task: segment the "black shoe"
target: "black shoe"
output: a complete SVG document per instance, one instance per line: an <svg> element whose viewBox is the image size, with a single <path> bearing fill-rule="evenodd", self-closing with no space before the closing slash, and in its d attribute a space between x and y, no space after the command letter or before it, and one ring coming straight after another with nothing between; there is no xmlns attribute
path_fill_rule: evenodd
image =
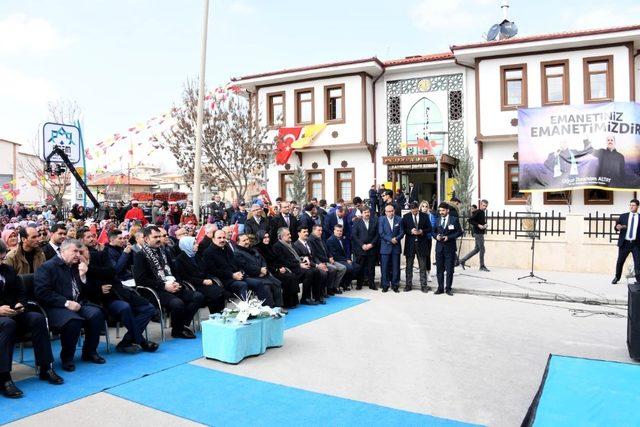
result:
<svg viewBox="0 0 640 427"><path fill-rule="evenodd" d="M434 293L435 295L439 295L444 293L445 292L441 289L437 289Z"/></svg>
<svg viewBox="0 0 640 427"><path fill-rule="evenodd" d="M280 313L282 314L286 314L284 315L288 314L289 311L285 308L284 307L280 307Z"/></svg>
<svg viewBox="0 0 640 427"><path fill-rule="evenodd" d="M317 302L310 299L303 299L300 303L300 304L305 305L318 305L318 303Z"/></svg>
<svg viewBox="0 0 640 427"><path fill-rule="evenodd" d="M326 305L326 302L324 298L321 298L315 301L317 304Z"/></svg>
<svg viewBox="0 0 640 427"><path fill-rule="evenodd" d="M72 372L75 371L75 364L72 362L74 361L61 361L62 369L68 372Z"/></svg>
<svg viewBox="0 0 640 427"><path fill-rule="evenodd" d="M116 351L118 352L132 354L138 353L140 351L140 347L138 345L131 343L124 342L120 342L120 343L116 345Z"/></svg>
<svg viewBox="0 0 640 427"><path fill-rule="evenodd" d="M333 289L328 289L327 292L328 295L332 296L336 294L335 290Z"/></svg>
<svg viewBox="0 0 640 427"><path fill-rule="evenodd" d="M185 326L182 331L188 335L190 339L196 338L196 336L195 334L189 327Z"/></svg>
<svg viewBox="0 0 640 427"><path fill-rule="evenodd" d="M412 290L412 287L410 286L405 286L404 290L402 291L407 292L408 292Z"/></svg>
<svg viewBox="0 0 640 427"><path fill-rule="evenodd" d="M174 338L187 339L194 339L195 335L189 330L185 328L179 331L172 331L170 335Z"/></svg>
<svg viewBox="0 0 640 427"><path fill-rule="evenodd" d="M481 266L479 269L480 271L489 272L491 271L485 266Z"/></svg>
<svg viewBox="0 0 640 427"><path fill-rule="evenodd" d="M376 291L378 290L378 287L376 285L372 285L368 287L371 288L369 289Z"/></svg>
<svg viewBox="0 0 640 427"><path fill-rule="evenodd" d="M90 355L82 355L81 360L84 361L90 362L96 364L102 364L106 363L106 360L98 355L99 354L92 354Z"/></svg>
<svg viewBox="0 0 640 427"><path fill-rule="evenodd" d="M9 380L2 383L1 390L0 390L5 397L12 398L19 398L23 397L23 393L15 384L12 380Z"/></svg>
<svg viewBox="0 0 640 427"><path fill-rule="evenodd" d="M143 351L148 352L155 352L159 347L160 346L156 343L148 340L145 340L141 342L140 347Z"/></svg>
<svg viewBox="0 0 640 427"><path fill-rule="evenodd" d="M428 286L424 287L421 287L421 291L424 293L428 293L430 289L430 287Z"/></svg>
<svg viewBox="0 0 640 427"><path fill-rule="evenodd" d="M383 287L382 290L383 294L384 293L388 292L388 287Z"/></svg>
<svg viewBox="0 0 640 427"><path fill-rule="evenodd" d="M399 293L399 289L398 287L394 287L392 288L394 293Z"/></svg>
<svg viewBox="0 0 640 427"><path fill-rule="evenodd" d="M451 289L447 290L446 289L445 293L450 296L453 296L453 293Z"/></svg>
<svg viewBox="0 0 640 427"><path fill-rule="evenodd" d="M334 290L334 294L341 294L344 292L339 288L338 288Z"/></svg>
<svg viewBox="0 0 640 427"><path fill-rule="evenodd" d="M362 288L362 284L357 284L356 286L356 290L361 290Z"/></svg>
<svg viewBox="0 0 640 427"><path fill-rule="evenodd" d="M620 278L616 277L612 280L611 284L612 283L613 284L617 284L619 282Z"/></svg>
<svg viewBox="0 0 640 427"><path fill-rule="evenodd" d="M47 381L52 384L57 385L63 384L64 382L63 378L58 375L54 370L53 368L50 368L46 370L45 371L41 370L39 375L39 379L45 381Z"/></svg>

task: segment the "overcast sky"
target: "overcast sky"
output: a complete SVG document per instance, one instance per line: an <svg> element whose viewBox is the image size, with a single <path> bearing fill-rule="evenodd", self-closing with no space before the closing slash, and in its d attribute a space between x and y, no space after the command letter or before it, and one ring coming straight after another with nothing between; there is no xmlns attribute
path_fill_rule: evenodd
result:
<svg viewBox="0 0 640 427"><path fill-rule="evenodd" d="M168 110L179 98L184 80L198 74L202 12L202 0L0 0L0 138L14 140L30 147L46 117L47 102L61 99L77 101L83 109L85 143L91 145ZM316 1L294 0L211 0L206 81L208 86L224 85L231 77L296 66L373 56L385 59L446 51L449 45L480 40L489 27L501 19L500 0L328 0ZM640 23L640 2L632 0L606 1L580 0L511 0L510 19L517 23L521 36L577 29L597 28Z"/></svg>

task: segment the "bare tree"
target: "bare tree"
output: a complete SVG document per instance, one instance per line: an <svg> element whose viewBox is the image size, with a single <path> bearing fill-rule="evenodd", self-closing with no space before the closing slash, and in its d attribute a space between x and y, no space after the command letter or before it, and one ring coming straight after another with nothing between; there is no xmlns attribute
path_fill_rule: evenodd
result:
<svg viewBox="0 0 640 427"><path fill-rule="evenodd" d="M232 188L238 199L243 199L251 182L259 180L271 156L273 142L267 140L267 128L260 125L253 112L246 101L237 96L231 95L226 99L216 103L213 109L205 108L203 120L202 151L202 184L210 187L214 186L221 190ZM198 94L197 81L188 80L185 84L181 106L172 109L172 115L177 124L168 131L161 134L160 138L173 154L182 173L188 183L193 182L195 151L195 140Z"/></svg>

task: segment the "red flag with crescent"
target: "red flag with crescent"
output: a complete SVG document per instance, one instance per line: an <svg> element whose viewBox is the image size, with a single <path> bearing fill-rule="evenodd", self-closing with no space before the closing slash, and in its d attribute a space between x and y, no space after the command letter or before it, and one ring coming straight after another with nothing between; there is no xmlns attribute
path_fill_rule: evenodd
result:
<svg viewBox="0 0 640 427"><path fill-rule="evenodd" d="M303 127L280 127L278 133L277 143L275 151L276 155L275 159L277 165L283 165L287 163L294 150L291 146L300 136Z"/></svg>

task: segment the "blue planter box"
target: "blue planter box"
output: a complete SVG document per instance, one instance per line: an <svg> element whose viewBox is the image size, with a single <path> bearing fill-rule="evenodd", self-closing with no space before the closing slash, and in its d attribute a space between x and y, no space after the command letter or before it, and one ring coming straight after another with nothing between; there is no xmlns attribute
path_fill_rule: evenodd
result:
<svg viewBox="0 0 640 427"><path fill-rule="evenodd" d="M247 356L259 355L265 352L267 348L283 346L284 318L265 317L267 318L250 319L247 324L231 323L224 323L220 320L210 319L202 323L202 340L204 357L234 364L238 363Z"/></svg>

